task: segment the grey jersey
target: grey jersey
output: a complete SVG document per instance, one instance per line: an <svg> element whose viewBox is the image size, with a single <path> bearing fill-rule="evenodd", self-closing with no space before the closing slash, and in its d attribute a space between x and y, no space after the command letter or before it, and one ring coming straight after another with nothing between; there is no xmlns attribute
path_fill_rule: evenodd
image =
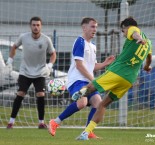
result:
<svg viewBox="0 0 155 145"><path fill-rule="evenodd" d="M19 47L21 44L23 47L22 56L20 68L20 74L30 78L44 77L48 77L46 75L42 75L42 73L43 69L47 69L46 62L46 58L47 52L50 54L56 50L54 48L52 42L49 37L41 33L41 35L38 39L34 39L31 32L29 32L21 35L20 36L15 43L16 47Z"/></svg>

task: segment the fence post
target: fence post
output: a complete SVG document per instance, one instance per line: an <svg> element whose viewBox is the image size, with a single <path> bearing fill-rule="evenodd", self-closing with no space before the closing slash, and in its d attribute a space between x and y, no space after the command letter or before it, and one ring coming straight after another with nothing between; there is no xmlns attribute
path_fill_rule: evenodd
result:
<svg viewBox="0 0 155 145"><path fill-rule="evenodd" d="M127 98L128 94L127 96L128 93L126 93L119 101L119 125L122 126L126 126L127 124L127 116L128 102ZM128 4L127 0L122 0L120 7L120 12L121 10L120 15L121 22L124 18L128 17Z"/></svg>
<svg viewBox="0 0 155 145"><path fill-rule="evenodd" d="M56 39L57 36L56 35L56 30L54 30L53 33L53 46L56 50L57 52L57 47L56 42L57 44ZM56 68L55 64L53 67L53 73L52 74L55 79L55 70L59 68L58 67Z"/></svg>

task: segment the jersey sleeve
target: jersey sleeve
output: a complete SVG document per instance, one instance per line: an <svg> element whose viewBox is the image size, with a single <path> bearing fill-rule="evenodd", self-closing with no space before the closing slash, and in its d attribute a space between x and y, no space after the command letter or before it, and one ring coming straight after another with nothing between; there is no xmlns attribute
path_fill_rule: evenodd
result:
<svg viewBox="0 0 155 145"><path fill-rule="evenodd" d="M140 29L138 27L132 26L130 27L129 27L127 35L127 37L129 40L133 40L132 36L134 32L138 32L140 35Z"/></svg>
<svg viewBox="0 0 155 145"><path fill-rule="evenodd" d="M50 54L55 51L55 49L51 40L48 36L47 38L48 47L47 50L49 54L50 52Z"/></svg>
<svg viewBox="0 0 155 145"><path fill-rule="evenodd" d="M149 54L152 54L152 43L149 39L148 41L148 45L149 43L150 49Z"/></svg>
<svg viewBox="0 0 155 145"><path fill-rule="evenodd" d="M15 44L17 48L22 45L22 38L23 34L21 34L16 41Z"/></svg>
<svg viewBox="0 0 155 145"><path fill-rule="evenodd" d="M75 42L73 46L73 55L74 59L76 59L83 60L84 58L84 39L80 37L75 41Z"/></svg>

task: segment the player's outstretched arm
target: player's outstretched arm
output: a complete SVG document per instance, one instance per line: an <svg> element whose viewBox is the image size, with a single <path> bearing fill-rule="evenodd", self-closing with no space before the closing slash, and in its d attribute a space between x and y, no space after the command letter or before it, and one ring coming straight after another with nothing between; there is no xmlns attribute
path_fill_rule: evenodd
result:
<svg viewBox="0 0 155 145"><path fill-rule="evenodd" d="M132 36L133 38L134 39L138 41L136 43L144 45L146 42L147 41L143 39L139 33L135 31Z"/></svg>
<svg viewBox="0 0 155 145"><path fill-rule="evenodd" d="M100 63L96 63L95 66L94 71L100 70L112 63L115 59L115 56L114 55L110 55L110 56L106 58L104 62Z"/></svg>
<svg viewBox="0 0 155 145"><path fill-rule="evenodd" d="M107 57L103 63L104 67L109 65L110 64L115 60L115 56L113 55L109 55L111 56Z"/></svg>

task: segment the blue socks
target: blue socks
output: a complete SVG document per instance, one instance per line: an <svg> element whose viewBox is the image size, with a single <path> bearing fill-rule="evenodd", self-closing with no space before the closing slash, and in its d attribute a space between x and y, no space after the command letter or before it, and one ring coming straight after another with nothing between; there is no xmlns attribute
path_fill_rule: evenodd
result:
<svg viewBox="0 0 155 145"><path fill-rule="evenodd" d="M74 102L68 106L59 116L59 119L62 121L70 116L76 112L79 111L78 106L77 108L77 104L78 103ZM86 126L88 125L91 120L93 116L96 111L96 108L92 108L88 116L88 118Z"/></svg>
<svg viewBox="0 0 155 145"><path fill-rule="evenodd" d="M59 116L60 120L62 121L70 116L76 112L79 111L78 106L77 108L77 104L78 103L74 102L68 106Z"/></svg>
<svg viewBox="0 0 155 145"><path fill-rule="evenodd" d="M88 118L86 126L88 125L96 111L96 108L92 108L88 116Z"/></svg>

